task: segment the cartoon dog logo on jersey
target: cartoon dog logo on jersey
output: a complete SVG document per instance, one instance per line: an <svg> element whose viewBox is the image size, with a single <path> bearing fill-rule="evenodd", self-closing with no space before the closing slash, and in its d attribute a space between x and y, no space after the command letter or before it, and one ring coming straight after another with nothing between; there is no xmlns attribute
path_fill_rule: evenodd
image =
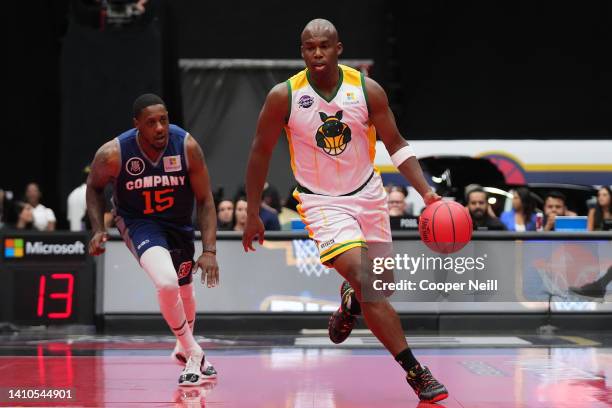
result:
<svg viewBox="0 0 612 408"><path fill-rule="evenodd" d="M318 129L315 137L317 146L323 149L328 154L332 156L338 156L344 151L351 140L351 130L346 124L341 121L343 115L343 111L338 111L335 115L329 116L323 112L318 112L323 123Z"/></svg>

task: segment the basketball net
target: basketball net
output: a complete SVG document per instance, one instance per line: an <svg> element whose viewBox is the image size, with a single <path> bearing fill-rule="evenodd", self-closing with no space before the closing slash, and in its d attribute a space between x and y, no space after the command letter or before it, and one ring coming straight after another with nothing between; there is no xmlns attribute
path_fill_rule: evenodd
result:
<svg viewBox="0 0 612 408"><path fill-rule="evenodd" d="M300 273L304 273L308 276L314 275L319 277L323 274L328 274L330 273L328 268L321 264L318 249L315 243L311 239L299 240L292 240L292 244L293 252L297 267Z"/></svg>
<svg viewBox="0 0 612 408"><path fill-rule="evenodd" d="M568 291L569 283L565 274L559 273L553 273L550 271L537 268L536 269L544 286L546 293L552 296L550 301L551 310L556 311L591 311L596 310L596 303L583 300L578 296L572 294ZM584 280L584 276L579 276L578 282L580 282Z"/></svg>

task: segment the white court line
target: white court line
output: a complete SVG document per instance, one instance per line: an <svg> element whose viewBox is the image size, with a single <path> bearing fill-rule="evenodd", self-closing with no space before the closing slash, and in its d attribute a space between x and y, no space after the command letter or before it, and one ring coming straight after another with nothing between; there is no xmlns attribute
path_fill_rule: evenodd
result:
<svg viewBox="0 0 612 408"><path fill-rule="evenodd" d="M533 344L521 338L510 336L488 337L464 336L446 336L442 337L432 336L415 336L413 337L406 337L408 343L412 345L440 347L441 346L490 346L494 347L505 346L528 346ZM312 336L308 337L299 337L295 339L295 346L335 346L327 336ZM339 346L349 346L354 347L380 345L380 342L373 336L362 337L353 335Z"/></svg>

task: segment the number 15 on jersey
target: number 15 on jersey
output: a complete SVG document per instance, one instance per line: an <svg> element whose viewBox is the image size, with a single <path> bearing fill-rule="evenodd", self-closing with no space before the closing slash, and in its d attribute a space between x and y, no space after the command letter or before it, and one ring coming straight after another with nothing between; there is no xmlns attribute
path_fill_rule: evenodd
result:
<svg viewBox="0 0 612 408"><path fill-rule="evenodd" d="M143 214L152 214L156 212L162 212L170 208L174 205L174 197L171 195L174 191L174 189L165 189L161 190L150 191L152 190L143 191L142 194L144 198L144 207Z"/></svg>

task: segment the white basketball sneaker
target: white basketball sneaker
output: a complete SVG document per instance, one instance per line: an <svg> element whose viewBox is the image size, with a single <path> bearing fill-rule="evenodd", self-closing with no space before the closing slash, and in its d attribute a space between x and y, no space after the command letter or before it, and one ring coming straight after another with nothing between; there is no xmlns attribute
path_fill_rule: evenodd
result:
<svg viewBox="0 0 612 408"><path fill-rule="evenodd" d="M178 341L177 341L173 350L170 356L173 361L178 364L184 367L187 361L187 354L182 347ZM217 373L211 363L206 359L206 368L205 375L209 378L216 378Z"/></svg>
<svg viewBox="0 0 612 408"><path fill-rule="evenodd" d="M215 379L217 378L217 372L212 364L208 363L203 352L199 353L195 353L189 356L184 369L179 378L179 386L196 386L200 385L205 381Z"/></svg>
<svg viewBox="0 0 612 408"><path fill-rule="evenodd" d="M177 341L175 345L175 347L170 356L173 361L182 366L185 366L187 361L187 357L185 352L178 341Z"/></svg>

